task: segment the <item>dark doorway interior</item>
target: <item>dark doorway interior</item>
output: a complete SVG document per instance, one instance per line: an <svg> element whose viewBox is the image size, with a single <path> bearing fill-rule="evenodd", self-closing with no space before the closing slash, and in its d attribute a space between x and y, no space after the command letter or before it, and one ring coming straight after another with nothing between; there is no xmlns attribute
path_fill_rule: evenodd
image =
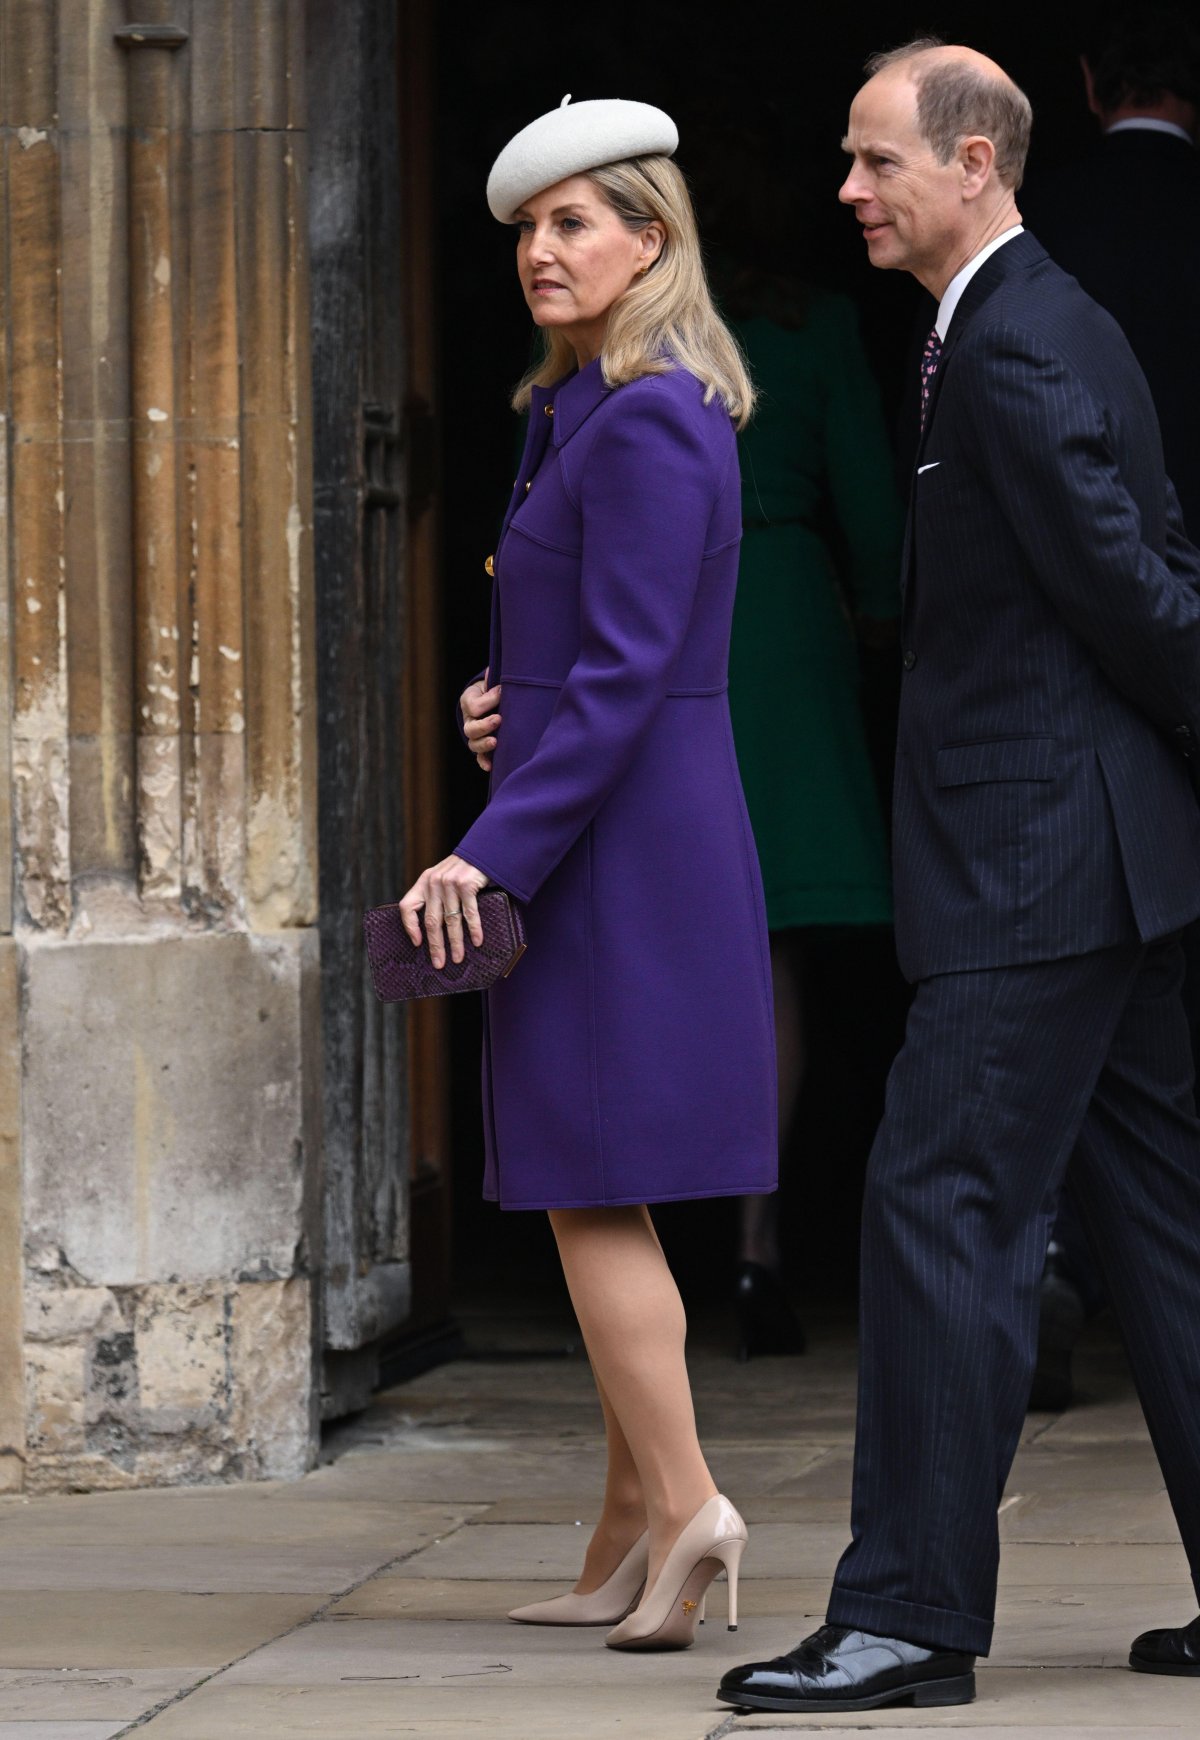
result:
<svg viewBox="0 0 1200 1740"><path fill-rule="evenodd" d="M846 13L754 1L702 11L691 4L610 3L600 11L509 2L438 10L436 199L444 490L445 666L447 693L455 693L485 659L489 587L484 568L507 497L520 434L507 397L529 359L532 329L514 280L511 235L490 219L482 196L488 167L513 131L563 98L622 95L659 103L675 115L681 134L679 161L692 178L709 245L737 249L737 209L714 240L711 196L732 139L771 152L786 169L796 197L775 215L780 252L816 281L852 294L892 423L898 422L919 294L910 280L870 271L854 221L836 202L846 110L868 53L930 30L990 52L1012 72L1033 100L1036 119L1031 178L1086 148L1092 125L1082 98L1074 8L1018 6L990 17L964 5L862 5ZM866 1154L882 1105L883 1082L902 1030L906 997L887 936L860 933L812 942L810 1077L795 1138L784 1216L796 1292L815 1303L852 1299L855 1285L858 1207ZM454 1278L460 1297L514 1284L548 1288L560 1285L544 1215L502 1215L479 1199L478 1013L465 1000L451 1011L454 1189ZM657 1217L690 1301L714 1301L727 1289L733 1253L734 1206L719 1202L674 1207ZM447 774L449 846L477 810L483 781L466 756L450 753ZM888 671L875 671L865 697L881 767L887 764L895 689Z"/></svg>

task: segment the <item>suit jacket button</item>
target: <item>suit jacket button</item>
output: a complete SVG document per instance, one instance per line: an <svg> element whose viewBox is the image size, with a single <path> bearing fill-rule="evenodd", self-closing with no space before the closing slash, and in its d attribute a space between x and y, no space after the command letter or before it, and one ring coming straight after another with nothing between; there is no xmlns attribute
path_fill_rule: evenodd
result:
<svg viewBox="0 0 1200 1740"><path fill-rule="evenodd" d="M486 574L490 577L494 577L494 556L490 555L486 558L484 566Z"/></svg>
<svg viewBox="0 0 1200 1740"><path fill-rule="evenodd" d="M904 653L903 660L903 666L906 671L910 671L914 668L917 661L917 656L914 650L908 650Z"/></svg>
<svg viewBox="0 0 1200 1740"><path fill-rule="evenodd" d="M555 413L554 406L548 403L544 408L544 414L548 417L552 419Z"/></svg>

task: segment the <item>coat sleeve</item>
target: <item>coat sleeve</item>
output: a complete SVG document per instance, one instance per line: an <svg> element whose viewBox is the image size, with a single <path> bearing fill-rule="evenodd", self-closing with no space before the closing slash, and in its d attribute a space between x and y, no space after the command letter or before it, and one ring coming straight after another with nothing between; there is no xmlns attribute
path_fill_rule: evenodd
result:
<svg viewBox="0 0 1200 1740"><path fill-rule="evenodd" d="M584 830L628 768L666 693L691 617L711 515L722 488L734 471L732 431L724 478L701 433L698 413L679 401L666 378L654 377L617 390L576 482L582 525L580 647L537 748L495 791L485 811L454 849L518 899L530 900Z"/></svg>
<svg viewBox="0 0 1200 1740"><path fill-rule="evenodd" d="M1162 554L1144 541L1140 510L1124 482L1108 432L1104 410L1072 370L1027 333L1008 326L994 326L970 337L970 358L977 372L970 396L969 436L980 473L999 499L1045 593L1112 682L1155 723L1186 744L1185 732L1200 740L1200 555L1185 537L1171 487L1167 484L1167 534Z"/></svg>

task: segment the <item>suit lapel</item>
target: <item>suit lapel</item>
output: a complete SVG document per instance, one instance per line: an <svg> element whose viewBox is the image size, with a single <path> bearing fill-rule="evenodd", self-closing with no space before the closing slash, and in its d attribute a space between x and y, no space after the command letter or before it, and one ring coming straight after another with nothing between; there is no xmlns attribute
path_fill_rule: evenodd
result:
<svg viewBox="0 0 1200 1740"><path fill-rule="evenodd" d="M1006 244L989 257L969 281L955 310L941 352L937 370L932 380L924 424L918 443L910 486L901 568L901 592L907 597L915 553L913 533L917 475L933 433L936 408L955 349L994 293L1011 277L1025 272L1048 258L1045 251L1027 230Z"/></svg>

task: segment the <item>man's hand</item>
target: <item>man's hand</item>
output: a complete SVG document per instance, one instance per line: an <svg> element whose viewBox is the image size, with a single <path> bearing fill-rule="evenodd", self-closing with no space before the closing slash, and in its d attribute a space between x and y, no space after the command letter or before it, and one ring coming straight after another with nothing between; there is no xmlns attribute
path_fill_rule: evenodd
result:
<svg viewBox="0 0 1200 1740"><path fill-rule="evenodd" d="M495 710L500 699L501 689L499 685L488 687L489 670L482 679L468 686L460 698L464 736L481 769L491 771L492 756L497 740L496 735L502 716Z"/></svg>

